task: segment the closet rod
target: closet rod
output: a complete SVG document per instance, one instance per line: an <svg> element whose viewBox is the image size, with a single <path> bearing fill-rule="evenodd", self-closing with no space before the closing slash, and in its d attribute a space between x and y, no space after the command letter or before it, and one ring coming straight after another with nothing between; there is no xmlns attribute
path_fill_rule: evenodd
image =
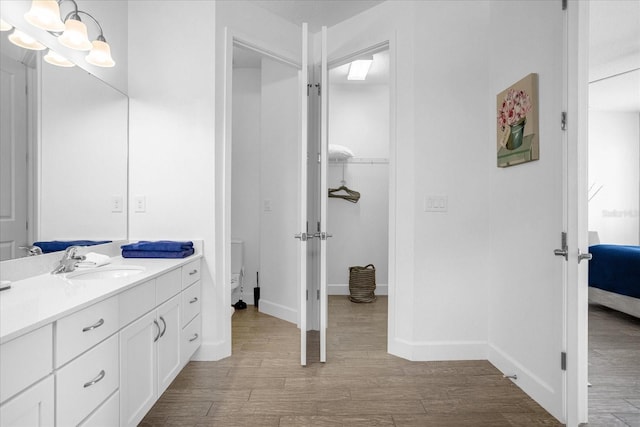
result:
<svg viewBox="0 0 640 427"><path fill-rule="evenodd" d="M344 164L388 164L390 159L384 158L362 158L352 157L354 158L344 159L345 160L331 159L329 160L329 164L337 165Z"/></svg>

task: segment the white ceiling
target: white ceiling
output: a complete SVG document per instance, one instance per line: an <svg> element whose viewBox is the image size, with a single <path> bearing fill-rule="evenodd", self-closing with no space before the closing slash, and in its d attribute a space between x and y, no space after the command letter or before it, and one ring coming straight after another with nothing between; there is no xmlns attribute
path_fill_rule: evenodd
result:
<svg viewBox="0 0 640 427"><path fill-rule="evenodd" d="M383 0L253 0L253 3L297 25L301 25L304 21L309 24L309 31L312 33L319 32L322 26L330 27L349 18L354 16L383 2Z"/></svg>

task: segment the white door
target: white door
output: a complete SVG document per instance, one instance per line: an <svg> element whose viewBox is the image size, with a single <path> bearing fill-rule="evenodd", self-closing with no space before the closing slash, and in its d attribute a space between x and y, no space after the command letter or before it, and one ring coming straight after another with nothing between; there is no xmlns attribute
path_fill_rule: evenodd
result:
<svg viewBox="0 0 640 427"><path fill-rule="evenodd" d="M1 67L0 86L1 99L0 114L0 260L12 259L27 254L18 248L28 244L27 225L27 121L26 66L6 56L2 56L0 62Z"/></svg>
<svg viewBox="0 0 640 427"><path fill-rule="evenodd" d="M156 311L154 310L122 330L119 335L120 345L120 412L121 426L136 426L153 405L158 394L157 375L157 359L156 342L159 337L161 329L156 320Z"/></svg>
<svg viewBox="0 0 640 427"><path fill-rule="evenodd" d="M52 374L46 378L17 396L0 407L0 425L5 426L53 427L55 425L54 414L55 405L54 398L54 379Z"/></svg>
<svg viewBox="0 0 640 427"><path fill-rule="evenodd" d="M506 374L517 376L514 382L559 420L564 421L566 410L566 379L563 354L567 351L566 320L567 261L562 255L567 248L562 243L562 233L567 231L567 215L566 132L562 130L561 119L566 90L564 61L566 18L561 1L535 2L522 1L502 2L491 2L490 13L492 21L500 24L500 31L494 32L490 41L491 50L490 79L494 106L498 101L496 95L531 73L537 73L537 109L540 152L538 161L493 170L492 201L497 208L492 234L495 257L492 267L493 284L490 305L489 360Z"/></svg>
<svg viewBox="0 0 640 427"><path fill-rule="evenodd" d="M320 146L320 251L319 264L320 262L320 362L326 362L326 339L328 316L327 271L327 239L330 235L327 229L327 209L328 199L327 194L328 190L327 185L328 159L328 98L329 94L328 75L327 28L327 27L323 26L321 36L321 83Z"/></svg>
<svg viewBox="0 0 640 427"><path fill-rule="evenodd" d="M158 376L158 396L162 394L176 377L182 367L180 357L180 334L181 330L180 319L180 301L181 295L178 294L157 309L157 316L161 329L157 344Z"/></svg>
<svg viewBox="0 0 640 427"><path fill-rule="evenodd" d="M299 193L299 221L298 228L299 232L295 237L300 241L298 254L299 276L299 301L300 355L301 366L306 366L307 362L307 316L308 306L307 263L308 239L313 236L309 231L307 206L308 200L307 180L308 176L307 160L308 150L308 108L308 36L307 23L302 24L302 63L299 82L300 110L300 130Z"/></svg>

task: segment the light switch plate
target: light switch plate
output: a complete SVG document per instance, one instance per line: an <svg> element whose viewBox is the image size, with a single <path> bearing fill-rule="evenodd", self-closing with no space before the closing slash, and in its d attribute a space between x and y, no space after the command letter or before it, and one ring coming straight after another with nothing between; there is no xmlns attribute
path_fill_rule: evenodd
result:
<svg viewBox="0 0 640 427"><path fill-rule="evenodd" d="M122 213L123 211L123 197L121 196L112 196L111 199L111 212L114 213Z"/></svg>
<svg viewBox="0 0 640 427"><path fill-rule="evenodd" d="M134 207L135 212L139 213L143 213L146 212L146 197L144 196L135 196L134 200L134 204L135 208Z"/></svg>
<svg viewBox="0 0 640 427"><path fill-rule="evenodd" d="M437 196L429 195L424 198L424 212L448 212L448 196Z"/></svg>

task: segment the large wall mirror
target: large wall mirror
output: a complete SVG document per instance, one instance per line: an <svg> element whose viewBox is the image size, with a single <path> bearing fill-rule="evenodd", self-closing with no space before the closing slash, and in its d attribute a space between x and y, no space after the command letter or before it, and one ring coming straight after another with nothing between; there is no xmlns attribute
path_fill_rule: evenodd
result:
<svg viewBox="0 0 640 427"><path fill-rule="evenodd" d="M0 130L1 137L0 170L0 261L24 256L28 253L20 247L44 240L114 240L127 238L128 162L128 97L124 94L79 67L65 68L53 66L43 61L41 52L23 50L11 44L2 32L0 48L1 83Z"/></svg>

